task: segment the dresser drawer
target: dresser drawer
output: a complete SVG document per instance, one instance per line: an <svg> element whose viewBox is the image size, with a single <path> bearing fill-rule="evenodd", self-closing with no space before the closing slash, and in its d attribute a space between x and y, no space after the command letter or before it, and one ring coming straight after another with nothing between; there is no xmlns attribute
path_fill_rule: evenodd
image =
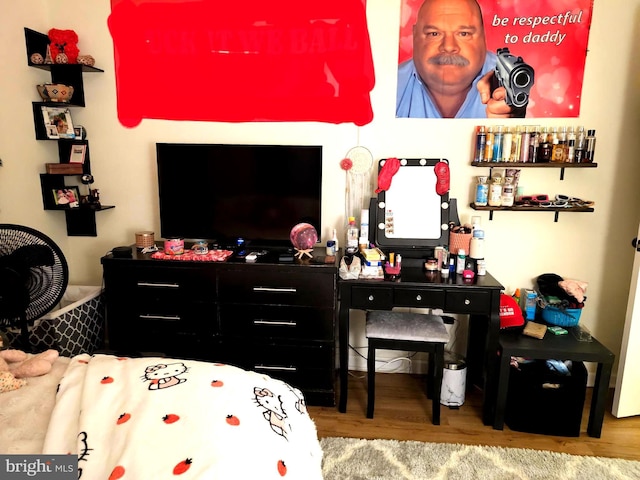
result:
<svg viewBox="0 0 640 480"><path fill-rule="evenodd" d="M224 362L289 382L293 386L304 390L308 388L321 389L332 389L334 384L335 357L333 344L328 343L313 345L273 344L238 340L234 342L229 340L225 342L225 355Z"/></svg>
<svg viewBox="0 0 640 480"><path fill-rule="evenodd" d="M425 289L414 289L394 288L394 306L409 307L438 308L444 308L445 304L445 294L444 290L432 289L427 290Z"/></svg>
<svg viewBox="0 0 640 480"><path fill-rule="evenodd" d="M299 272L294 275L286 272L269 271L257 268L246 268L246 269L221 272L219 279L219 296L227 303L251 303L267 305L285 305L318 306L328 308L334 308L336 295L335 290L335 275L329 275Z"/></svg>
<svg viewBox="0 0 640 480"><path fill-rule="evenodd" d="M387 288L383 289L382 288L353 286L351 289L351 308L357 309L386 310L391 309L393 305L393 291Z"/></svg>
<svg viewBox="0 0 640 480"><path fill-rule="evenodd" d="M453 313L470 314L476 313L481 314L488 312L490 307L491 295L489 292L470 291L451 291L446 293L445 311Z"/></svg>
<svg viewBox="0 0 640 480"><path fill-rule="evenodd" d="M191 300L202 301L215 301L216 297L215 282L215 273L204 265L175 265L142 267L141 266L118 266L118 270L111 273L109 268L105 267L106 285L120 296L124 295L130 298L134 298L136 302L153 301L162 301L166 302Z"/></svg>
<svg viewBox="0 0 640 480"><path fill-rule="evenodd" d="M268 305L236 304L225 304L220 305L220 327L222 335L240 335L259 338L275 338L309 340L332 340L334 336L334 322L335 311L331 309L322 309L315 307L276 306Z"/></svg>

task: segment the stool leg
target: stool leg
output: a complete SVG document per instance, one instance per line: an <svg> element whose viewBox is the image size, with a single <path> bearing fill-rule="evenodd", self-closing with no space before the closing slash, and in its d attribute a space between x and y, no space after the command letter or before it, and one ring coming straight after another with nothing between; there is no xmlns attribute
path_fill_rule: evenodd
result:
<svg viewBox="0 0 640 480"><path fill-rule="evenodd" d="M375 347L369 339L368 355L367 364L367 387L368 391L367 404L367 418L373 418L374 409L375 393Z"/></svg>
<svg viewBox="0 0 640 480"><path fill-rule="evenodd" d="M435 350L433 354L434 366L433 386L432 409L432 421L434 425L440 425L440 401L444 363L444 344L439 344L435 346Z"/></svg>

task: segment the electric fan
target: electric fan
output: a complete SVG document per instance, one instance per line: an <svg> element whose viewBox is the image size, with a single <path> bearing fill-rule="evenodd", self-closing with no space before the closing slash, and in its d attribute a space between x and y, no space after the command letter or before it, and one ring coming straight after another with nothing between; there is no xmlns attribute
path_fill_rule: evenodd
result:
<svg viewBox="0 0 640 480"><path fill-rule="evenodd" d="M25 226L9 224L0 224L0 329L20 327L19 345L15 347L31 352L33 350L29 338L29 327L34 321L49 312L60 302L68 284L68 265L60 248L48 237L42 233Z"/></svg>

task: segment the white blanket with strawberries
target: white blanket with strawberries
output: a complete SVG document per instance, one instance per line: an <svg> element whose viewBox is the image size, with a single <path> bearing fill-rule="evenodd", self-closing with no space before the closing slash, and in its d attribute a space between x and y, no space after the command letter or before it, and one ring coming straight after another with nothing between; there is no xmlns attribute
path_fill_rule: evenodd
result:
<svg viewBox="0 0 640 480"><path fill-rule="evenodd" d="M236 479L243 478L320 480L322 453L314 424L307 412L301 392L285 383L265 375L227 365L177 359L155 358L131 358L86 354L73 357L61 381L44 443L44 454L78 454L80 479Z"/></svg>

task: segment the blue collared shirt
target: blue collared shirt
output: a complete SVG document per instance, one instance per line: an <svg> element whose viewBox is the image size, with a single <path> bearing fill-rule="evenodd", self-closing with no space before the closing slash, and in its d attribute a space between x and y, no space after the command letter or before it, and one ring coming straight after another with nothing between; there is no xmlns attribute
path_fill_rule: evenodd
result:
<svg viewBox="0 0 640 480"><path fill-rule="evenodd" d="M398 73L396 117L425 118L443 118L416 70L413 59L409 59L398 66ZM477 84L480 78L490 71L495 69L497 56L492 52L488 52L481 72L476 76L463 104L454 118L486 118L486 105L481 102L480 94L477 89Z"/></svg>

